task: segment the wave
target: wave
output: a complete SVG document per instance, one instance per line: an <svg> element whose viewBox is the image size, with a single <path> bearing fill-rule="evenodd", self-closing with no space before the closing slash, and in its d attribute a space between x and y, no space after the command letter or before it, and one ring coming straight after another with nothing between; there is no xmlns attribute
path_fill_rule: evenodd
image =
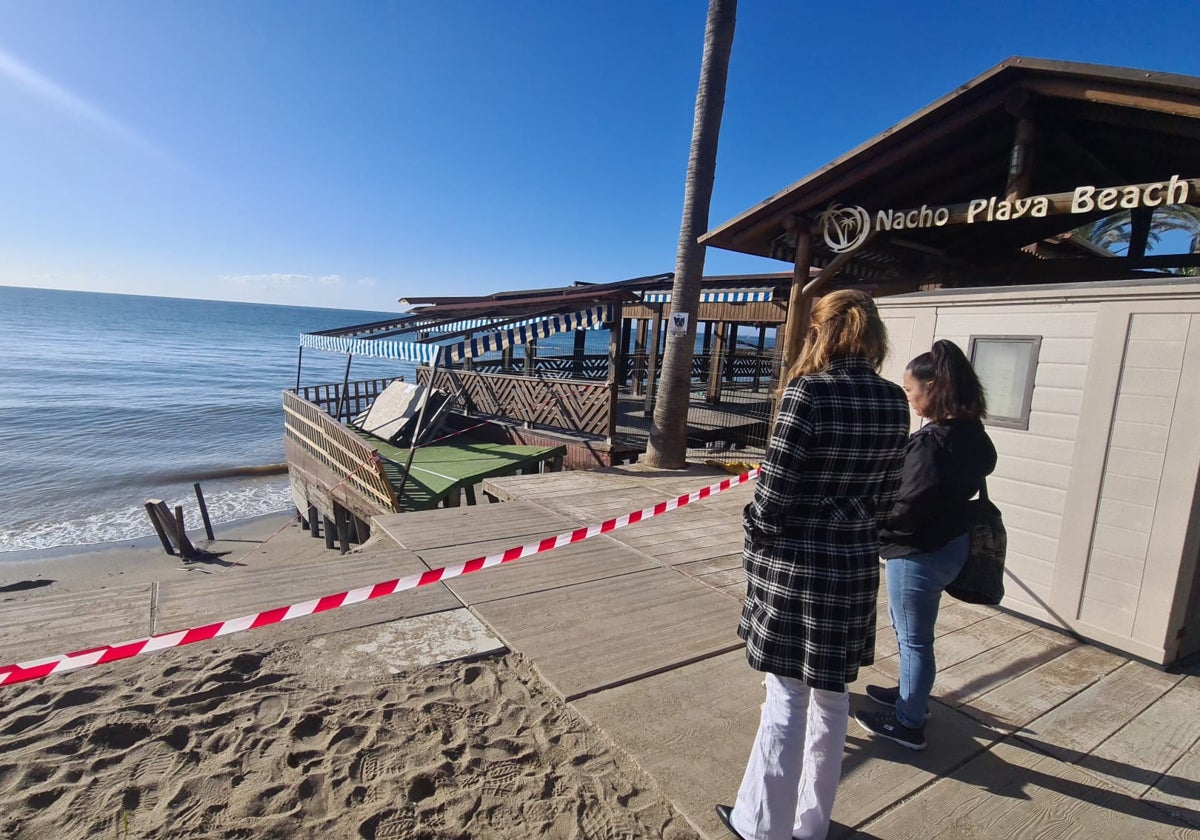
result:
<svg viewBox="0 0 1200 840"><path fill-rule="evenodd" d="M245 478L281 475L287 472L287 463L278 463L263 465L244 465L220 468L176 470L161 470L143 474L146 479L155 483L181 483L230 478Z"/></svg>
<svg viewBox="0 0 1200 840"><path fill-rule="evenodd" d="M154 535L154 531L142 504L134 504L57 522L41 522L0 529L0 553L55 548L65 546L129 541ZM288 481L270 477L244 483L232 488L206 492L206 506L213 524L222 524L293 509ZM193 495L189 493L165 501L171 510L178 504L184 508L185 526L189 531L203 530L203 523Z"/></svg>

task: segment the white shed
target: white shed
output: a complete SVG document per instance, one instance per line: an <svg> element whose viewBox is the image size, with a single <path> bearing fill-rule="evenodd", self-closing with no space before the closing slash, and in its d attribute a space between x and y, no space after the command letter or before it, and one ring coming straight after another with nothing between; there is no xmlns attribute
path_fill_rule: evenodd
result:
<svg viewBox="0 0 1200 840"><path fill-rule="evenodd" d="M991 497L1002 510L1009 534L1005 608L1066 628L1086 638L1164 664L1200 651L1200 574L1200 492L1200 279L1178 279L932 291L881 298L878 303L890 331L892 352L884 374L899 382L906 362L943 338L956 342L975 360L994 409L988 430L999 452L998 466L988 485Z"/></svg>
<svg viewBox="0 0 1200 840"><path fill-rule="evenodd" d="M1200 652L1200 587L1196 568L1200 528L1200 279L1200 237L1159 237L1174 225L1196 231L1200 208L1200 78L1014 56L700 237L703 244L793 263L793 278L782 342L783 370L800 351L813 298L836 288L861 288L874 294L891 328L894 352L888 374L899 380L904 364L939 338L951 338L970 354L989 391L990 429L1001 456L989 489L1006 516L1010 540L1007 607L1156 663L1167 664ZM1126 245L1114 254L1079 234L1091 225L1122 231Z"/></svg>

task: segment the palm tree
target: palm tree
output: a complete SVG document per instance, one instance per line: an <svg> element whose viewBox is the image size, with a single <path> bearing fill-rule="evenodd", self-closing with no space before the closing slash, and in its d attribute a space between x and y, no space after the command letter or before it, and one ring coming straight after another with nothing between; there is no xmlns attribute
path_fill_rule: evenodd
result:
<svg viewBox="0 0 1200 840"><path fill-rule="evenodd" d="M668 335L663 361L661 378L645 462L658 468L681 469L686 465L687 416L690 397L690 378L705 252L696 239L708 229L709 210L715 174L717 150L736 16L736 0L709 0L702 64L694 114L694 121L672 295L672 313L687 313L686 335Z"/></svg>
<svg viewBox="0 0 1200 840"><path fill-rule="evenodd" d="M1200 254L1200 207L1182 204L1154 208L1150 221L1147 239L1149 245L1158 245L1164 234L1170 231L1181 231L1190 235L1189 254ZM1117 254L1125 255L1129 250L1133 234L1132 211L1126 210L1103 218L1078 228L1075 232L1089 241ZM1195 268L1186 268L1179 271L1190 274L1195 272Z"/></svg>

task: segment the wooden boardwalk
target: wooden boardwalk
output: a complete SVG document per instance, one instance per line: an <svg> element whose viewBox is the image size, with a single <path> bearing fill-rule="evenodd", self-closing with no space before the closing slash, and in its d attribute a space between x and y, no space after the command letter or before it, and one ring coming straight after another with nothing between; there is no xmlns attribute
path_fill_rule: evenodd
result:
<svg viewBox="0 0 1200 840"><path fill-rule="evenodd" d="M919 753L867 737L852 720L832 837L922 838L1061 837L1200 837L1200 675L1164 672L997 610L946 600L938 626L939 672L927 751ZM733 800L763 701L762 677L747 666L735 630L745 586L741 565L741 511L754 486L746 485L623 529L515 562L385 599L255 631L279 640L360 630L409 616L415 631L430 618L485 623L495 638L530 661L547 683L639 764L698 831L711 840L729 837L713 814L713 803ZM321 549L321 541L303 539L285 566L197 569L193 576L11 603L0 618L0 653L15 658L60 653L64 643L131 638L244 614L454 563L590 525L714 483L725 474L697 465L685 471L657 471L636 465L603 470L495 478L483 486L503 503L390 515L376 519L378 540L346 558ZM882 590L877 661L851 689L853 708L866 707L865 683L894 683L898 659Z"/></svg>
<svg viewBox="0 0 1200 840"><path fill-rule="evenodd" d="M938 626L939 673L927 751L918 753L868 737L852 720L832 836L896 838L1085 837L1200 837L1200 675L1167 673L995 609L962 604L946 598ZM655 778L667 796L707 838L727 838L711 807L734 797L764 696L760 677L747 666L734 631L745 584L741 568L741 510L753 490L747 485L600 538L610 545L594 561L608 576L503 598L472 607L508 645L530 657L545 678ZM597 472L504 478L485 483L485 490L509 502L494 506L488 533L494 539L502 529L505 510L521 510L522 521L532 522L530 510L543 509L551 533L564 521L589 525L720 480L716 471L656 472L636 465ZM851 689L853 709L871 705L862 692L866 683L894 684L897 668L896 644L887 619L886 591L880 590L878 660ZM654 561L655 567L633 570L628 554Z"/></svg>

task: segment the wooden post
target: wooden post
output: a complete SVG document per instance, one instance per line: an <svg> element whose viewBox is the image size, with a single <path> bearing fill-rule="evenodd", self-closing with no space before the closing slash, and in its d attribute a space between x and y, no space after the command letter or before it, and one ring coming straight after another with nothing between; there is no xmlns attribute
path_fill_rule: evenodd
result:
<svg viewBox="0 0 1200 840"><path fill-rule="evenodd" d="M336 521L337 535L340 554L346 554L349 550L349 534L348 511L336 503L334 504Z"/></svg>
<svg viewBox="0 0 1200 840"><path fill-rule="evenodd" d="M799 356L802 348L807 326L808 314L805 308L812 298L806 300L803 291L808 281L811 263L812 249L812 237L807 219L798 217L795 221L796 243L792 282L790 288L783 346L782 368L780 380L782 382L792 364Z"/></svg>
<svg viewBox="0 0 1200 840"><path fill-rule="evenodd" d="M1011 201L1028 196L1032 188L1034 168L1034 145L1036 134L1036 126L1030 116L1031 109L1029 92L1023 90L1008 94L1005 103L1006 110L1018 118L1013 144L1011 150L1005 190L1006 200Z"/></svg>
<svg viewBox="0 0 1200 840"><path fill-rule="evenodd" d="M537 338L531 338L524 344L524 374L527 376L533 376L535 372L535 362L537 351Z"/></svg>
<svg viewBox="0 0 1200 840"><path fill-rule="evenodd" d="M1131 225L1129 246L1126 256L1131 259L1140 259L1144 257L1146 250L1151 227L1153 208L1143 207L1131 210Z"/></svg>
<svg viewBox="0 0 1200 840"><path fill-rule="evenodd" d="M198 482L194 484L194 489L197 499L207 539L211 542L215 540L213 529L202 492L201 486Z"/></svg>
<svg viewBox="0 0 1200 840"><path fill-rule="evenodd" d="M619 411L619 391L624 363L622 350L621 333L623 306L620 301L611 305L612 315L610 322L608 356L608 369L607 380L609 392L606 425L606 439L611 444L615 437Z"/></svg>
<svg viewBox="0 0 1200 840"><path fill-rule="evenodd" d="M761 364L765 349L765 342L767 327L764 325L760 325L757 347L753 385L754 392L757 393L760 387L761 381Z"/></svg>
<svg viewBox="0 0 1200 840"><path fill-rule="evenodd" d="M719 322L715 328L709 359L708 379L706 395L706 402L717 405L721 400L721 381L724 358L726 353L727 327L726 322Z"/></svg>
<svg viewBox="0 0 1200 840"><path fill-rule="evenodd" d="M323 522L325 545L326 549L333 549L335 546L335 527L334 523L329 516L322 515Z"/></svg>
<svg viewBox="0 0 1200 840"><path fill-rule="evenodd" d="M180 548L179 554L183 559L187 560L191 559L194 554L186 533L183 510L182 505L176 505L174 511L174 517L176 530L177 542Z"/></svg>
<svg viewBox="0 0 1200 840"><path fill-rule="evenodd" d="M653 304L654 314L649 356L647 366L647 381L645 393L644 408L645 412L648 416L654 409L655 390L660 341L662 332L663 321L662 317L664 304L660 303Z"/></svg>
<svg viewBox="0 0 1200 840"><path fill-rule="evenodd" d="M625 366L627 361L630 357L632 337L632 330L633 324L632 319L626 319L622 318L621 345L621 350L622 366L618 373L618 379L619 385L624 386L626 381L625 372Z"/></svg>
<svg viewBox="0 0 1200 840"><path fill-rule="evenodd" d="M167 534L162 523L156 513L156 506L164 503L160 500L152 499L146 501L144 506L165 551L169 555L175 555L176 553Z"/></svg>
<svg viewBox="0 0 1200 840"><path fill-rule="evenodd" d="M738 323L729 323L724 366L724 376L726 383L731 383L735 380L736 374L737 336Z"/></svg>
<svg viewBox="0 0 1200 840"><path fill-rule="evenodd" d="M315 538L319 536L320 526L318 519L319 513L315 505L308 505L308 519L310 536Z"/></svg>
<svg viewBox="0 0 1200 840"><path fill-rule="evenodd" d="M342 386L337 405L336 412L333 416L335 420L342 421L342 416L343 406L346 402L348 386L348 380L352 359L352 354L348 354L347 359Z"/></svg>
<svg viewBox="0 0 1200 840"><path fill-rule="evenodd" d="M636 355L636 365L633 374L633 386L632 390L633 396L641 396L644 392L644 379L646 366L648 319L640 318L638 322L634 351Z"/></svg>
<svg viewBox="0 0 1200 840"><path fill-rule="evenodd" d="M572 360L572 376L575 378L582 378L584 373L584 356L586 336L586 331L582 329L578 329L574 331L574 336Z"/></svg>

